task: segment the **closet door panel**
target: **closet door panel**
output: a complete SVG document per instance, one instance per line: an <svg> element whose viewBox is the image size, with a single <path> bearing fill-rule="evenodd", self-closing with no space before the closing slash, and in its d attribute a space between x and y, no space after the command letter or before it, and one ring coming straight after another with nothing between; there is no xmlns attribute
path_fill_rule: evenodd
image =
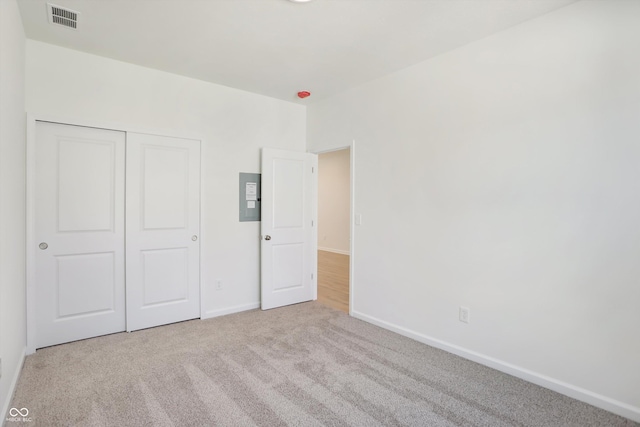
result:
<svg viewBox="0 0 640 427"><path fill-rule="evenodd" d="M124 214L125 136L123 132L45 122L36 122L34 221L35 252L36 324L36 348L117 332L125 330Z"/></svg>
<svg viewBox="0 0 640 427"><path fill-rule="evenodd" d="M200 200L200 141L144 134L127 133L127 197L126 220L127 280L127 330L136 330L200 317L199 244Z"/></svg>

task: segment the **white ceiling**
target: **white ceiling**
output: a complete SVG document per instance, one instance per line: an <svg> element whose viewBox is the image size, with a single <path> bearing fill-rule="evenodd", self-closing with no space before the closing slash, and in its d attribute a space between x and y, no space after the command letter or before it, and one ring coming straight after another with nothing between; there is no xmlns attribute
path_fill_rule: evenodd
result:
<svg viewBox="0 0 640 427"><path fill-rule="evenodd" d="M27 37L37 40L286 100L304 103L325 97L416 63L572 3L577 0L315 0L309 3L294 3L284 0L50 0L57 5L81 12L77 31L48 24L45 0L18 0ZM294 96L301 90L309 90L313 95L303 102Z"/></svg>

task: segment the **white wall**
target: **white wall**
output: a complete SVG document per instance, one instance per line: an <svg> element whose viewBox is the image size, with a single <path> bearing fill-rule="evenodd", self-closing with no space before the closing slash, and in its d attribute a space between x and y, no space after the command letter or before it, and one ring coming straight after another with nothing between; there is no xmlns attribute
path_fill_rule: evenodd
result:
<svg viewBox="0 0 640 427"><path fill-rule="evenodd" d="M348 254L350 250L350 149L345 149L323 153L318 156L318 249Z"/></svg>
<svg viewBox="0 0 640 427"><path fill-rule="evenodd" d="M238 173L243 172L260 172L260 147L269 147L305 151L305 107L300 105L84 53L29 40L27 44L27 111L36 114L53 114L67 118L114 122L136 127L196 132L205 138L202 152L203 216L201 220L201 273L207 317L230 311L257 307L259 300L259 222L238 222ZM223 289L218 291L214 289L216 279L222 279Z"/></svg>
<svg viewBox="0 0 640 427"><path fill-rule="evenodd" d="M0 0L0 357L2 361L2 375L0 379L0 425L4 419L9 403L9 399L22 364L26 342L25 285L25 248L24 244L25 228L25 87L24 80L25 58L25 38L19 11L15 0Z"/></svg>
<svg viewBox="0 0 640 427"><path fill-rule="evenodd" d="M355 212L363 214L363 225L355 228L354 273L355 315L594 403L640 421L640 154L640 1L582 1L549 14L309 106L307 121L308 148L315 151L356 141ZM470 325L458 321L459 305L471 308Z"/></svg>

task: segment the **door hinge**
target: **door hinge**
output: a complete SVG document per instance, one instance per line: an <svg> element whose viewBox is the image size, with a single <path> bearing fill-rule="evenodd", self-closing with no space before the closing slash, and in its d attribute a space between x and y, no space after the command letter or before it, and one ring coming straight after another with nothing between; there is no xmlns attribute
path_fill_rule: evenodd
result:
<svg viewBox="0 0 640 427"><path fill-rule="evenodd" d="M314 222L312 219L311 224L312 228L314 226Z"/></svg>
<svg viewBox="0 0 640 427"><path fill-rule="evenodd" d="M312 167L312 173L314 173L314 167Z"/></svg>
<svg viewBox="0 0 640 427"><path fill-rule="evenodd" d="M314 275L312 272L311 274L311 278L313 281L314 277Z"/></svg>

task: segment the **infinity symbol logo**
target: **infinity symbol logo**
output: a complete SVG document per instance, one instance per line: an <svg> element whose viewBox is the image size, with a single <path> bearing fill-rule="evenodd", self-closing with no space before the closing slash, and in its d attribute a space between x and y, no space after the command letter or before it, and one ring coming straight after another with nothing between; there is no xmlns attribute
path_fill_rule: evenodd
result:
<svg viewBox="0 0 640 427"><path fill-rule="evenodd" d="M29 410L26 408L16 409L18 408L11 408L9 412L9 414L11 417L15 417L19 415L23 417L25 417L29 414Z"/></svg>

